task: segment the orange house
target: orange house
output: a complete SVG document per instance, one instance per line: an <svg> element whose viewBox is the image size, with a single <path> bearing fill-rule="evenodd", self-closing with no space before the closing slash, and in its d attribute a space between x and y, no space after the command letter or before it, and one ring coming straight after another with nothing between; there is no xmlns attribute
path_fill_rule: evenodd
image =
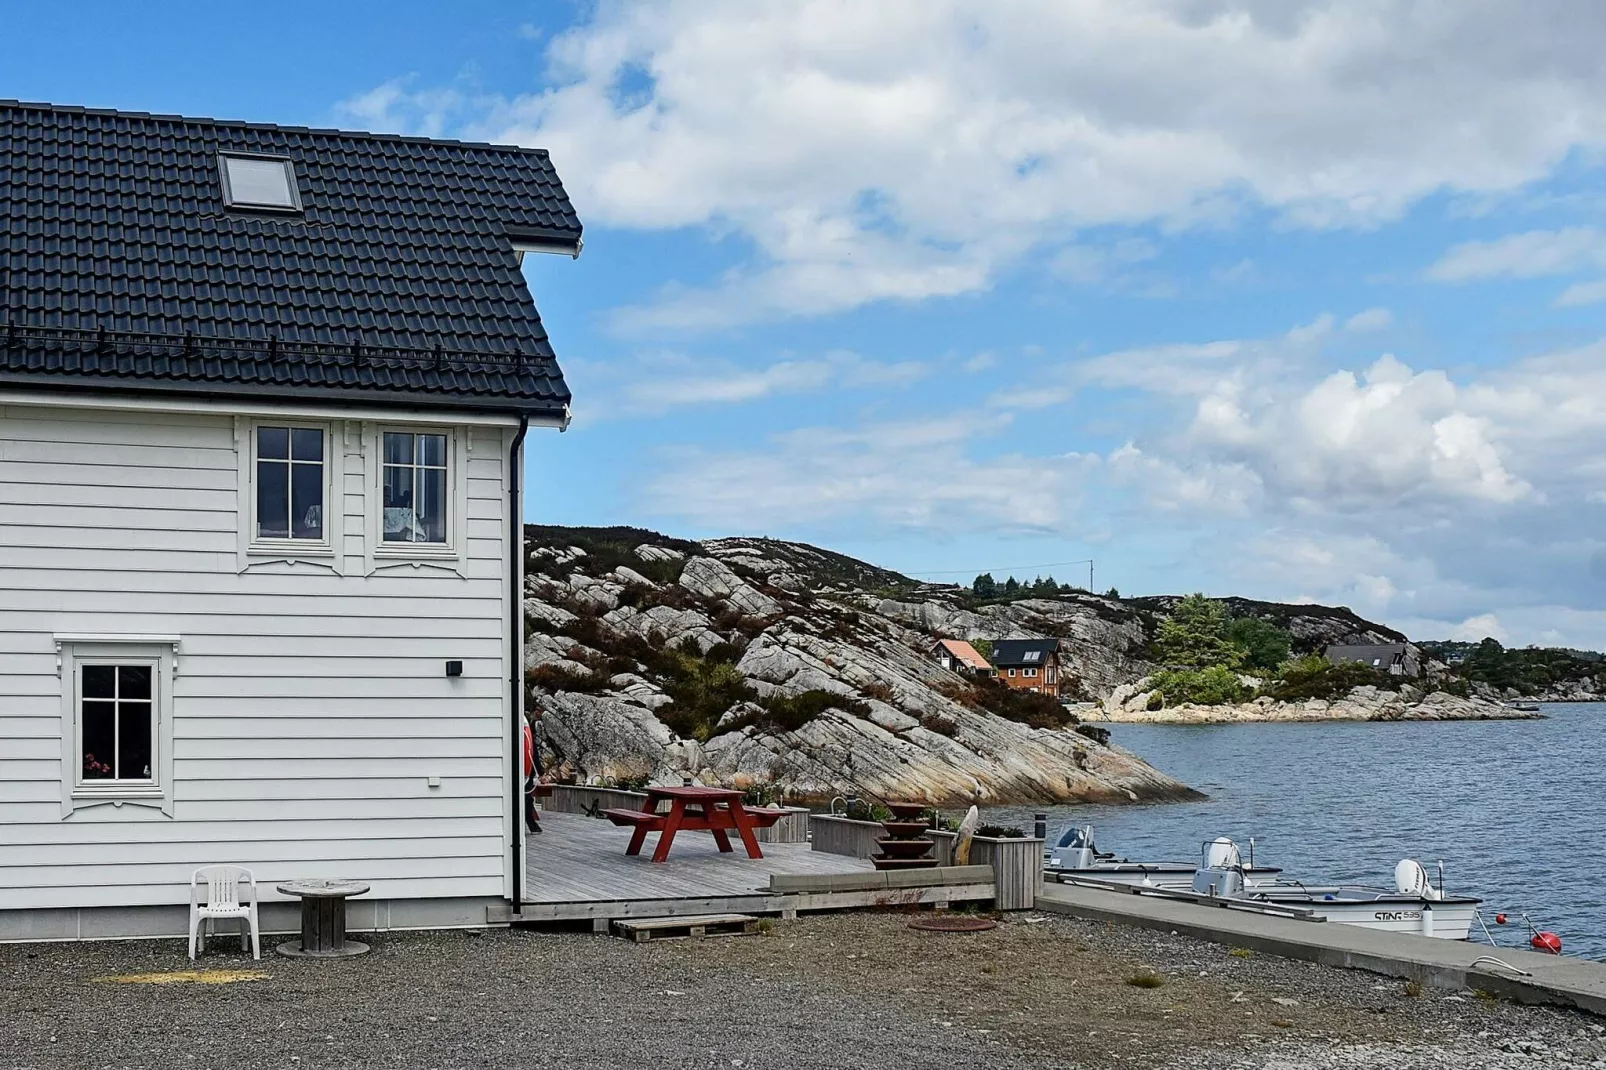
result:
<svg viewBox="0 0 1606 1070"><path fill-rule="evenodd" d="M933 647L932 654L943 668L958 672L984 676L993 676L993 669L987 660L966 641L950 639L940 639Z"/></svg>
<svg viewBox="0 0 1606 1070"><path fill-rule="evenodd" d="M1009 687L1026 690L1034 690L1046 695L1057 697L1060 689L1060 673L1058 639L1036 639L996 640L993 645L992 662L998 679Z"/></svg>

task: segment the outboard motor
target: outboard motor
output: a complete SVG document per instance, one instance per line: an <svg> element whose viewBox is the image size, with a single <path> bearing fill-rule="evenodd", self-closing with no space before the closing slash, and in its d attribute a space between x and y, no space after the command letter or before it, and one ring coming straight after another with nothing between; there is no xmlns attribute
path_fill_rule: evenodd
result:
<svg viewBox="0 0 1606 1070"><path fill-rule="evenodd" d="M1223 898L1239 897L1243 894L1244 886L1240 853L1236 844L1228 838L1219 837L1205 845L1201 867L1195 872L1192 883L1192 890L1197 894Z"/></svg>
<svg viewBox="0 0 1606 1070"><path fill-rule="evenodd" d="M1096 850L1093 839L1091 825L1080 828L1072 827L1065 832L1053 850L1050 857L1050 868L1071 870L1091 868L1096 858Z"/></svg>
<svg viewBox="0 0 1606 1070"><path fill-rule="evenodd" d="M1434 887L1425 869L1420 862L1414 859L1403 859L1397 865L1395 871L1395 880L1397 891L1402 895L1419 897L1428 900L1437 901L1443 898L1442 891Z"/></svg>

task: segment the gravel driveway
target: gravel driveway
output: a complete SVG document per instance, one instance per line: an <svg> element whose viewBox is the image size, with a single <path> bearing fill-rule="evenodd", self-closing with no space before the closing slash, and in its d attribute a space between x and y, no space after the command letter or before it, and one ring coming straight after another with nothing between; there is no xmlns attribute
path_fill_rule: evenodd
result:
<svg viewBox="0 0 1606 1070"><path fill-rule="evenodd" d="M69 1068L439 1067L690 1068L1003 1068L1012 1067L1413 1068L1606 1067L1606 1027L1583 1015L1495 1003L1472 994L1412 996L1398 982L1269 957L1235 955L1217 944L1070 919L1011 917L989 934L943 935L910 931L902 914L856 914L779 924L764 936L640 945L591 935L523 932L394 934L374 937L372 955L332 963L269 957L255 964L220 940L203 967L262 970L266 978L227 984L116 983L102 977L189 969L181 942L0 946L0 1067ZM1134 987L1129 977L1162 977L1157 987Z"/></svg>

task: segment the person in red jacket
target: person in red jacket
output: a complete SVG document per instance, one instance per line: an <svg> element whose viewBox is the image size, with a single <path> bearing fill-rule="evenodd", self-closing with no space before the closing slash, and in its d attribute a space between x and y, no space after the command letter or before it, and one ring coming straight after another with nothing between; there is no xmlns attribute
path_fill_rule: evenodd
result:
<svg viewBox="0 0 1606 1070"><path fill-rule="evenodd" d="M526 720L523 726L523 761L525 781L525 813L527 828L532 833L541 833L535 793L539 768L533 730L530 722Z"/></svg>

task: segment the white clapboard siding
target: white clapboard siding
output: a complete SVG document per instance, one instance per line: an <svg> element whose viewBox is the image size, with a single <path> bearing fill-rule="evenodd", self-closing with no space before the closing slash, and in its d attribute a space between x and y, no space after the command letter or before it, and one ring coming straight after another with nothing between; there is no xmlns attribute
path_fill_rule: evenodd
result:
<svg viewBox="0 0 1606 1070"><path fill-rule="evenodd" d="M368 881L376 898L501 897L509 885L506 845L510 778L506 627L510 563L506 539L506 428L479 426L455 434L465 514L455 518L458 555L416 567L368 530L378 476L370 445L382 422L334 420L327 458L337 476L328 505L335 556L285 563L280 555L246 555L250 494L241 484L253 424L247 415L0 405L0 830L0 909L121 907L186 903L193 868L224 861L251 866L261 882L336 876ZM62 692L56 634L178 636L171 716L173 773L171 815L145 805L62 807ZM447 660L463 661L464 676L445 677Z"/></svg>

